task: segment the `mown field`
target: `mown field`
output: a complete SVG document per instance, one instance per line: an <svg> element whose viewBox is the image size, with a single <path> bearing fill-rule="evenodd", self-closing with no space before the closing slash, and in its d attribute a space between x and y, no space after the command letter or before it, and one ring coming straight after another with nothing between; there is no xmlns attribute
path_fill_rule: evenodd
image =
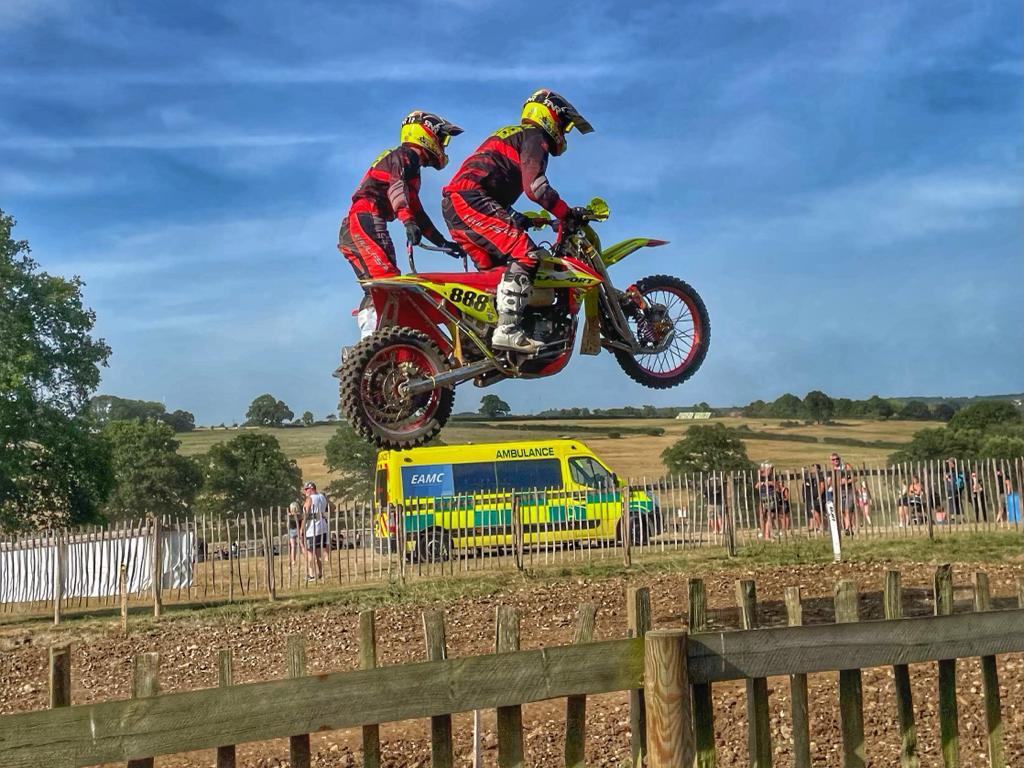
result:
<svg viewBox="0 0 1024 768"><path fill-rule="evenodd" d="M693 422L668 419L572 420L526 421L510 419L502 422L452 422L440 436L448 444L494 442L572 437L584 441L621 476L630 478L657 477L665 472L660 457L663 450L682 437ZM937 422L846 420L836 424L786 427L777 419L728 417L712 420L730 427L748 427L754 434L744 439L749 456L755 461L770 460L780 467L793 468L824 462L832 451L837 451L844 459L853 463L884 461L897 445L909 441L914 432L925 428L942 426ZM337 427L326 425L304 428L254 429L276 436L286 453L297 461L305 478L320 483L329 482L330 476L323 462L325 445ZM242 430L198 430L180 436L182 454L193 455L203 453L216 443L228 440ZM884 447L850 446L841 444L846 439L886 443ZM624 430L664 428L663 436L630 433ZM768 439L755 433L764 433L777 439ZM800 442L811 437L821 442Z"/></svg>

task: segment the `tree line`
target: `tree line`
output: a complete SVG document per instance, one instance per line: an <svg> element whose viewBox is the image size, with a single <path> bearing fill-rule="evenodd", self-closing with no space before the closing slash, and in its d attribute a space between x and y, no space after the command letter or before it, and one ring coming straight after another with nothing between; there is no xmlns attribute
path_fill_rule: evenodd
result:
<svg viewBox="0 0 1024 768"><path fill-rule="evenodd" d="M803 399L791 393L785 393L773 401L755 400L742 408L741 414L746 417L802 420L824 423L834 418L889 419L920 421L949 421L959 409L955 403L944 401L930 405L920 400L905 401L883 398L877 395L861 400L840 397L834 398L819 390L808 392Z"/></svg>

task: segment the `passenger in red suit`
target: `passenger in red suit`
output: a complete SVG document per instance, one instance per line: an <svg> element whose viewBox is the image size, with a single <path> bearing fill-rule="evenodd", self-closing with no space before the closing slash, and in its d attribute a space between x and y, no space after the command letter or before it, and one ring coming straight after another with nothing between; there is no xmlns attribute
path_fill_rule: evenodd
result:
<svg viewBox="0 0 1024 768"><path fill-rule="evenodd" d="M387 230L387 223L399 219L405 226L408 241L415 245L425 238L436 245L452 248L457 258L463 253L456 243L445 240L423 209L419 199L421 166L429 166L440 170L447 165L448 160L445 149L451 137L462 133L463 129L432 113L414 111L403 120L400 136L400 145L379 155L364 176L352 198L353 203L339 230L339 249L352 266L358 279L383 278L400 274L396 261L395 249Z"/></svg>

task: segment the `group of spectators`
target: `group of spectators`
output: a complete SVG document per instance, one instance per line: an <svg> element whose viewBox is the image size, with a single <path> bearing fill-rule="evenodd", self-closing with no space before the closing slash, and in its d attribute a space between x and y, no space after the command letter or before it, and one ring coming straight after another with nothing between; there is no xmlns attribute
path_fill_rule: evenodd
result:
<svg viewBox="0 0 1024 768"><path fill-rule="evenodd" d="M289 505L288 520L288 527L290 560L294 564L300 552L305 562L307 581L314 581L323 577L323 569L322 554L328 547L329 524L328 519L329 504L325 495L319 492L315 483L307 482L303 488L304 499L302 503L294 501Z"/></svg>
<svg viewBox="0 0 1024 768"><path fill-rule="evenodd" d="M976 467L951 458L941 463L940 471L927 473L925 483L919 475L909 475L909 479L900 479L892 488L899 528L925 524L930 520L939 525L963 522L968 504L975 522L1016 522L1020 520L1020 499L1009 476L1005 476L1002 469L996 468L990 478L994 485L994 498L989 498L984 474ZM863 526L872 526L872 512L875 501L868 475L861 474L836 453L831 453L827 469L820 464L803 468L798 479L800 499L806 512L809 532L825 532L829 515L833 515L844 536L854 536ZM759 466L752 490L756 510L758 538L780 537L793 527L789 477L777 473L772 463L765 461ZM722 474L712 473L706 479L702 490L708 514L708 525L713 533L722 533L726 503ZM884 490L881 481L875 483L876 490Z"/></svg>

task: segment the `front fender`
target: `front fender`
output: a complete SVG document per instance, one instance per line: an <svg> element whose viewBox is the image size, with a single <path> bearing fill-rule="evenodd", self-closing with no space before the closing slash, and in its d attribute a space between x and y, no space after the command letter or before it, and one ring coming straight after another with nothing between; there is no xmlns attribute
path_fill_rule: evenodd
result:
<svg viewBox="0 0 1024 768"><path fill-rule="evenodd" d="M643 247L655 247L667 244L669 241L646 238L632 238L617 243L602 251L602 259L606 267L616 263L635 251Z"/></svg>

